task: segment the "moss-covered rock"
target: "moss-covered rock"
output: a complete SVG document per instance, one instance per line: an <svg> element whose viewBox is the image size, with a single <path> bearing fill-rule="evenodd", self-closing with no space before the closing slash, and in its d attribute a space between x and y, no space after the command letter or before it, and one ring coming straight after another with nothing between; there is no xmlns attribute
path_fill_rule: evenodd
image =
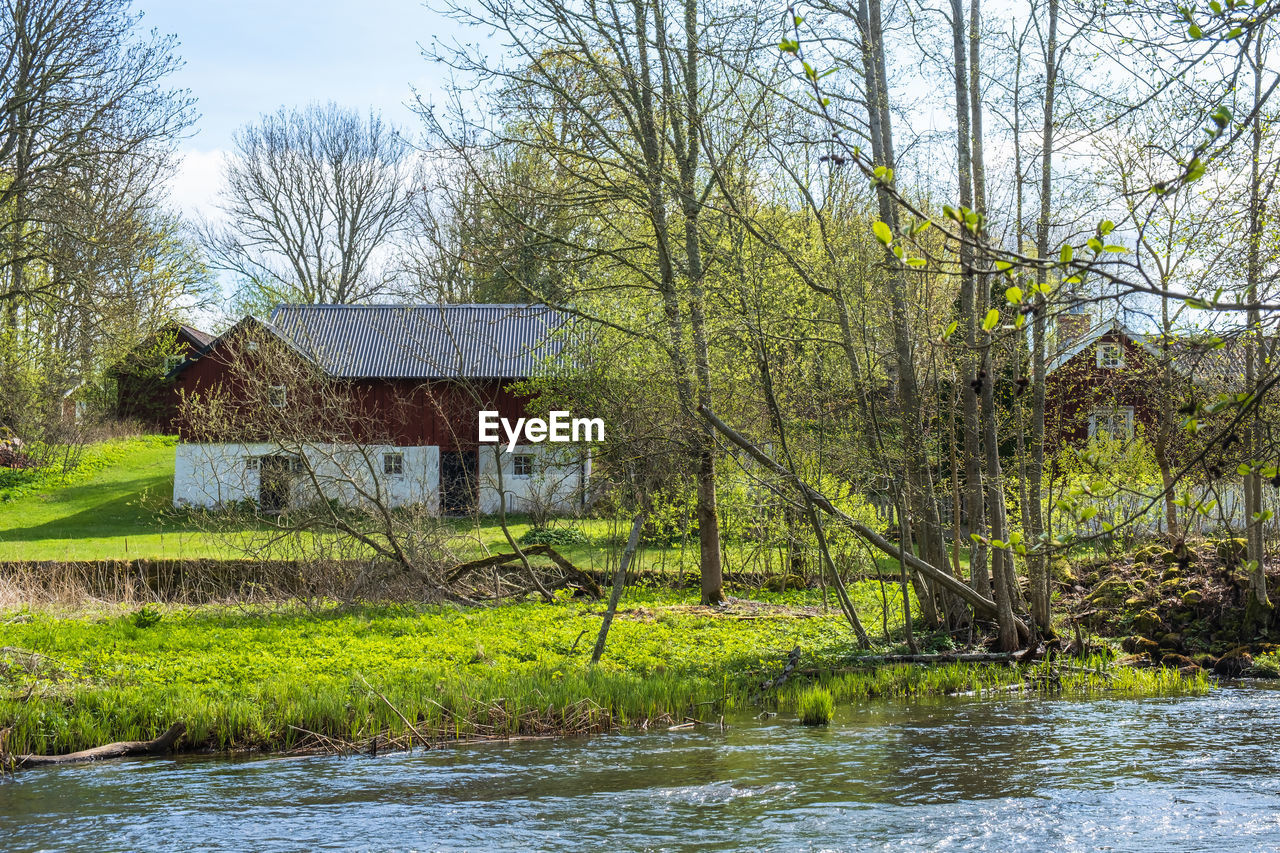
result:
<svg viewBox="0 0 1280 853"><path fill-rule="evenodd" d="M1118 577L1112 577L1098 584L1089 598L1090 602L1096 605L1107 606L1117 605L1133 595L1138 591L1134 585Z"/></svg>
<svg viewBox="0 0 1280 853"><path fill-rule="evenodd" d="M1155 641L1142 636L1135 635L1126 638L1120 643L1123 650L1131 654L1146 654L1154 656L1158 653L1159 645Z"/></svg>
<svg viewBox="0 0 1280 853"><path fill-rule="evenodd" d="M1175 653L1166 653L1161 656L1160 662L1162 666L1180 669L1190 666L1198 666L1191 658L1184 655Z"/></svg>
<svg viewBox="0 0 1280 853"><path fill-rule="evenodd" d="M1243 563L1247 552L1247 539L1239 537L1219 540L1215 546L1215 552L1219 560L1227 566L1235 566Z"/></svg>
<svg viewBox="0 0 1280 853"><path fill-rule="evenodd" d="M1223 677L1237 677L1252 665L1252 657L1246 647L1239 646L1224 653L1217 661L1214 666L1215 673Z"/></svg>
<svg viewBox="0 0 1280 853"><path fill-rule="evenodd" d="M1159 613L1153 609L1149 609L1140 612L1134 616L1132 623L1134 630L1143 635L1151 635L1156 633L1159 629L1163 627Z"/></svg>
<svg viewBox="0 0 1280 853"><path fill-rule="evenodd" d="M1179 577L1174 577L1161 582L1159 588L1161 595L1165 595L1180 596L1184 588L1184 581Z"/></svg>
<svg viewBox="0 0 1280 853"><path fill-rule="evenodd" d="M1180 633L1174 632L1168 632L1160 637L1159 646L1162 648L1176 649L1181 647L1183 641L1183 637Z"/></svg>
<svg viewBox="0 0 1280 853"><path fill-rule="evenodd" d="M1180 567L1176 565L1173 565L1164 570L1161 576L1162 581L1181 579L1182 575L1182 571Z"/></svg>
<svg viewBox="0 0 1280 853"><path fill-rule="evenodd" d="M1192 589L1183 593L1181 598L1183 605L1190 607L1197 605L1203 601L1203 595L1199 590Z"/></svg>

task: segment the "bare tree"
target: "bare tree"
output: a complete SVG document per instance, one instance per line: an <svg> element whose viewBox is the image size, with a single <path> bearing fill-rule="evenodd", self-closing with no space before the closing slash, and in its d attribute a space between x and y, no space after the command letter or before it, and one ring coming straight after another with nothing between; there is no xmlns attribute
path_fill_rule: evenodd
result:
<svg viewBox="0 0 1280 853"><path fill-rule="evenodd" d="M411 149L395 130L373 112L367 118L331 103L278 111L237 131L234 151L225 164L221 209L228 220L225 226L205 224L200 233L215 266L241 278L241 302L253 308L269 303L358 303L388 293L396 277L396 265L391 258L394 243L406 223L413 194Z"/></svg>

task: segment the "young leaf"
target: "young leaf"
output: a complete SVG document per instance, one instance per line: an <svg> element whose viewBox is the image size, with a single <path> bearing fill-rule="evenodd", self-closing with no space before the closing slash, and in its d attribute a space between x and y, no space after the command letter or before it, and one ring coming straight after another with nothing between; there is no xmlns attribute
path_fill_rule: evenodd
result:
<svg viewBox="0 0 1280 853"><path fill-rule="evenodd" d="M989 332L996 328L999 323L1000 317L999 311L993 308L989 310L983 322L982 327L984 331Z"/></svg>
<svg viewBox="0 0 1280 853"><path fill-rule="evenodd" d="M889 226L882 221L877 220L872 227L873 232L875 236L883 245L887 246L893 241L893 236Z"/></svg>

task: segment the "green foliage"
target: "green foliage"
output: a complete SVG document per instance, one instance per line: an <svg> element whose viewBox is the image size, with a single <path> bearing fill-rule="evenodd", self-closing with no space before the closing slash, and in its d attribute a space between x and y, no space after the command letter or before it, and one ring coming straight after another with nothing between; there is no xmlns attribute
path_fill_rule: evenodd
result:
<svg viewBox="0 0 1280 853"><path fill-rule="evenodd" d="M807 726L825 725L831 721L834 710L834 701L830 692L820 686L812 686L801 693L797 701L797 711L800 722Z"/></svg>

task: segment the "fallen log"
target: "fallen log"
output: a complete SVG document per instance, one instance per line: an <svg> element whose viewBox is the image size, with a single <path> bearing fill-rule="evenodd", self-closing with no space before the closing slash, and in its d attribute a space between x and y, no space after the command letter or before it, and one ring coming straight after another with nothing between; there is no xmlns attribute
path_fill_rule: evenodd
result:
<svg viewBox="0 0 1280 853"><path fill-rule="evenodd" d="M13 766L17 768L61 765L104 760L137 755L156 755L171 751L175 743L186 731L185 723L177 722L157 738L147 741L133 741L117 742L81 751L59 755L13 755Z"/></svg>
<svg viewBox="0 0 1280 853"><path fill-rule="evenodd" d="M549 545L536 543L523 549L525 556L544 556L563 572L566 580L572 580L581 586L595 598L602 598L603 591L595 579L580 569ZM458 564L448 575L446 585L455 583L467 574L490 568L505 566L520 560L519 553L501 553Z"/></svg>

